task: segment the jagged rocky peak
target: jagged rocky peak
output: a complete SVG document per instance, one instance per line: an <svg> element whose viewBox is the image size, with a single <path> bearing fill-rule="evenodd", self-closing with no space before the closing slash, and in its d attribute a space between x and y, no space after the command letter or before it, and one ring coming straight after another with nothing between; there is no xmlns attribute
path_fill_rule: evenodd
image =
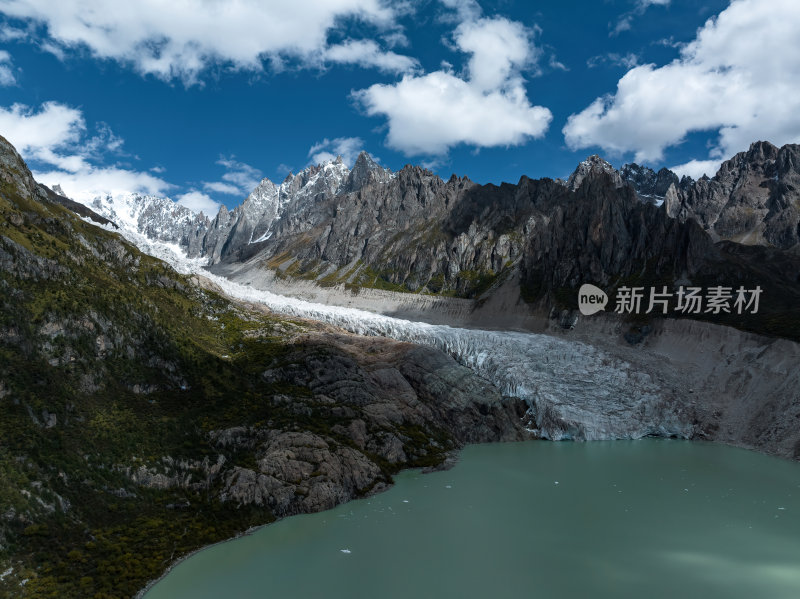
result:
<svg viewBox="0 0 800 599"><path fill-rule="evenodd" d="M718 172L714 179L724 182L733 182L732 179L736 179L748 173L758 174L767 177L772 177L776 174L775 170L776 162L780 150L770 142L764 141L759 141L751 144L747 151L738 153L728 160L722 163Z"/></svg>
<svg viewBox="0 0 800 599"><path fill-rule="evenodd" d="M694 219L716 240L728 240L747 245L765 245L785 249L800 250L800 146L791 144L778 148L765 140L752 143L747 151L741 152L724 162L714 177L710 179L705 177L680 189L667 205L668 214L680 220Z"/></svg>
<svg viewBox="0 0 800 599"><path fill-rule="evenodd" d="M580 187L582 183L588 176L600 173L606 173L610 175L614 181L615 185L619 187L623 185L623 180L618 171L608 162L596 154L590 156L579 164L573 173L571 174L566 183L567 187L573 191Z"/></svg>
<svg viewBox="0 0 800 599"><path fill-rule="evenodd" d="M752 143L746 154L748 162L764 162L776 160L780 149L768 141L758 141L753 143Z"/></svg>
<svg viewBox="0 0 800 599"><path fill-rule="evenodd" d="M347 191L356 191L368 184L373 182L382 183L389 181L392 177L392 173L390 169L381 167L366 151L361 151L358 156L353 167L348 176L347 181L345 186Z"/></svg>
<svg viewBox="0 0 800 599"><path fill-rule="evenodd" d="M682 182L675 173L666 168L662 168L657 172L648 167L634 163L630 163L623 166L620 172L622 179L631 184L640 196L646 198L664 198L672 184L679 188Z"/></svg>
<svg viewBox="0 0 800 599"><path fill-rule="evenodd" d="M244 211L252 218L264 212L277 203L280 187L276 185L270 179L265 177L259 183L248 196L242 204Z"/></svg>
<svg viewBox="0 0 800 599"><path fill-rule="evenodd" d="M336 159L321 164L309 166L298 174L290 183L290 189L285 190L289 196L302 191L304 195L315 195L321 193L335 193L339 191L347 179L350 171L341 159Z"/></svg>
<svg viewBox="0 0 800 599"><path fill-rule="evenodd" d="M787 144L780 149L776 161L777 175L782 178L791 177L796 180L800 178L800 144Z"/></svg>

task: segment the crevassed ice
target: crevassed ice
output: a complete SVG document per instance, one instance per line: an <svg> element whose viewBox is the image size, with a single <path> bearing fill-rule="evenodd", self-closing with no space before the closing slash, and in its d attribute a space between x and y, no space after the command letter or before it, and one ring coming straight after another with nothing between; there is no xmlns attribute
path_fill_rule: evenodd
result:
<svg viewBox="0 0 800 599"><path fill-rule="evenodd" d="M495 385L504 395L519 397L528 403L538 433L553 440L568 439L589 440L612 439L632 439L652 435L688 437L692 428L662 398L661 390L648 373L638 371L628 363L597 348L577 341L569 341L542 334L466 329L406 320L351 308L313 303L272 293L236 283L204 270L205 259L188 259L179 246L151 240L125 227L123 234L143 251L166 261L182 274L199 274L213 281L232 297L264 305L278 313L326 322L360 335L381 336L438 348Z"/></svg>

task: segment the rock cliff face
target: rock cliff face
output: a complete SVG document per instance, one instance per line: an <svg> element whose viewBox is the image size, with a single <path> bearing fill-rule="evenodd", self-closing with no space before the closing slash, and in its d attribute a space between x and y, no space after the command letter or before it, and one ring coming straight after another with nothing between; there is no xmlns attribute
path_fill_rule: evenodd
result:
<svg viewBox="0 0 800 599"><path fill-rule="evenodd" d="M668 215L683 221L694 218L715 240L729 240L748 245L763 245L797 252L800 241L800 145L792 144L778 148L767 142L755 142L747 152L742 152L722 164L717 174L711 179L704 178L690 185L672 189L667 193L666 206Z"/></svg>

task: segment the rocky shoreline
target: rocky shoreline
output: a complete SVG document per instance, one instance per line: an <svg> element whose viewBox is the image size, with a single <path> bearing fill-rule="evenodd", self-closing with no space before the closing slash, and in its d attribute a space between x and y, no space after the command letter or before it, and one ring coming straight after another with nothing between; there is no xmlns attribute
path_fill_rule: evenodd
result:
<svg viewBox="0 0 800 599"><path fill-rule="evenodd" d="M179 565L197 554L213 547L234 541L243 537L251 535L266 527L276 523L284 518L277 518L274 522L252 527L230 538L206 545L190 552L180 557L170 564L160 576L150 581L135 595L133 599L143 599L151 589L165 578ZM455 466L459 459L462 448L449 452L444 462L437 466L427 467L419 469L422 474L450 469ZM393 483L384 485L379 488L375 488L367 495L360 497L352 497L341 503L319 511L326 511L353 500L368 497L387 491L392 488ZM318 512L305 512L309 514ZM414 470L414 467L407 470Z"/></svg>

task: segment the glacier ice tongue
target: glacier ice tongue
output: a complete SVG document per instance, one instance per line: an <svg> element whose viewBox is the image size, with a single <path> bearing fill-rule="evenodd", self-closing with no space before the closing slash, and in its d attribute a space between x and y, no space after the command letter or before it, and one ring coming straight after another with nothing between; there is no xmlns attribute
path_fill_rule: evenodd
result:
<svg viewBox="0 0 800 599"><path fill-rule="evenodd" d="M554 440L568 439L579 440L634 439L649 435L688 437L692 428L663 398L662 390L649 374L637 370L629 363L591 345L542 334L468 329L411 321L351 308L313 303L242 285L206 271L205 259L189 259L178 245L152 240L125 227L123 234L143 251L168 262L181 273L201 275L211 280L232 297L263 305L278 313L326 322L360 335L379 336L438 348L495 385L504 395L519 397L527 402L536 425L534 431L543 437Z"/></svg>

